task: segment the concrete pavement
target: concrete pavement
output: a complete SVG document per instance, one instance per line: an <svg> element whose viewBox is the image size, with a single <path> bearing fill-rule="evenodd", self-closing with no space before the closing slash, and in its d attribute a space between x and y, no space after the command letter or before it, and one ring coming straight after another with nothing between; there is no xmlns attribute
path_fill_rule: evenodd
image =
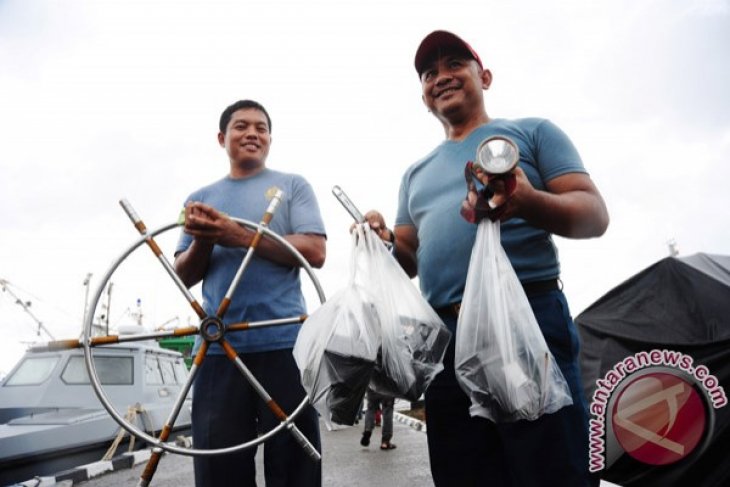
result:
<svg viewBox="0 0 730 487"><path fill-rule="evenodd" d="M322 445L323 487L433 487L428 461L425 427L421 422L396 412L395 416L393 441L398 448L388 451L380 451L380 429L376 428L368 448L359 445L362 431L362 424L351 427L344 427L331 431L321 424ZM29 487L135 487L149 455L149 450L121 456L112 470L112 462L99 462L85 467L83 478L89 480L41 478L22 485ZM190 487L194 486L192 458L173 454L164 454L150 487ZM263 477L262 448L257 454L257 485L265 486ZM601 487L618 487L611 483L601 481Z"/></svg>
<svg viewBox="0 0 730 487"><path fill-rule="evenodd" d="M380 428L375 429L370 447L366 448L359 445L363 424L329 431L322 425L322 449L323 487L384 487L433 486L429 469L425 431L417 429L422 423L397 413L394 423L394 435L392 441L398 448L388 451L380 451ZM151 483L151 487L180 487L193 486L192 461L190 457L167 454L161 459L158 470ZM134 487L146 462L142 462L133 467L102 474L90 480L65 485L85 487ZM264 487L262 457L262 449L258 450L257 456L258 470L257 483ZM59 483L48 484L60 487L65 484Z"/></svg>

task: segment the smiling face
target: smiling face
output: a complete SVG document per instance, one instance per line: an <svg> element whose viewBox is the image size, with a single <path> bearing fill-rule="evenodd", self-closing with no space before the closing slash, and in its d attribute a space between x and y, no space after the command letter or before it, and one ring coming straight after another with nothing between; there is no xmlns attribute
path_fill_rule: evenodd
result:
<svg viewBox="0 0 730 487"><path fill-rule="evenodd" d="M443 124L449 126L467 123L474 117L478 117L485 113L483 95L483 90L487 90L491 83L491 74L489 70L480 68L479 64L471 57L459 52L443 53L426 64L420 75L422 87L422 97L425 104Z"/></svg>
<svg viewBox="0 0 730 487"><path fill-rule="evenodd" d="M226 149L231 163L231 173L232 177L249 175L263 169L269 150L271 142L271 137L266 115L260 110L253 108L243 108L233 113L224 133L218 133L219 144Z"/></svg>

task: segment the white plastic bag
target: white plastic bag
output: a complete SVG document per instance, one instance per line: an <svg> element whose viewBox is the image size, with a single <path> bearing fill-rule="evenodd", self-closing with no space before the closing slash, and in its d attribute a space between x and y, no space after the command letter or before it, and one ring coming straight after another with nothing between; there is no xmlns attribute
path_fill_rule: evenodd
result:
<svg viewBox="0 0 730 487"><path fill-rule="evenodd" d="M500 242L500 224L486 219L479 224L470 262L465 289L457 324L455 351L456 376L461 388L471 397L470 415L483 417L496 422L509 422L522 419L533 420L546 413L551 413L573 403L569 388L545 341L523 289Z"/></svg>
<svg viewBox="0 0 730 487"><path fill-rule="evenodd" d="M418 400L436 375L443 369L442 360L452 335L438 315L423 298L420 292L376 234L366 225L358 225L357 230L359 241L357 248L359 267L363 271L356 277L374 298L381 328L381 348L378 355L374 373L371 379L371 388L380 393L413 401Z"/></svg>
<svg viewBox="0 0 730 487"><path fill-rule="evenodd" d="M301 375L302 384L310 397L310 401L318 410L327 424L334 423L348 425L354 424L373 371L380 343L380 326L378 316L371 297L364 288L357 283L355 278L358 273L356 258L357 237L353 235L353 261L348 284L329 299L304 322L295 343L293 354Z"/></svg>
<svg viewBox="0 0 730 487"><path fill-rule="evenodd" d="M381 241L367 225L358 225L353 233L350 279L346 287L331 297L305 321L299 333L293 352L295 360L300 371L302 383L312 403L328 423L353 425L368 384L379 393L414 401L418 400L437 373L443 369L442 362L451 334Z"/></svg>

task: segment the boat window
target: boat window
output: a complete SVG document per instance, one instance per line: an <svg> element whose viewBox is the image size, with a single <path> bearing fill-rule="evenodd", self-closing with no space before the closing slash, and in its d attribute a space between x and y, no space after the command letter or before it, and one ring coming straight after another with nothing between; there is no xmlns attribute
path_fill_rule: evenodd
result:
<svg viewBox="0 0 730 487"><path fill-rule="evenodd" d="M188 371L183 360L180 359L175 362L175 371L176 379L178 384L183 384L186 382L188 375Z"/></svg>
<svg viewBox="0 0 730 487"><path fill-rule="evenodd" d="M48 378L59 360L60 356L56 355L54 356L32 357L26 357L19 366L5 382L5 386L36 385L42 383Z"/></svg>
<svg viewBox="0 0 730 487"><path fill-rule="evenodd" d="M171 360L160 358L159 361L162 374L163 382L166 384L174 385L176 382L173 363Z"/></svg>
<svg viewBox="0 0 730 487"><path fill-rule="evenodd" d="M133 357L103 356L94 356L94 363L97 375L101 384L108 385L129 385L133 384ZM83 356L72 356L61 375L62 380L68 384L88 384L90 383L88 374Z"/></svg>
<svg viewBox="0 0 730 487"><path fill-rule="evenodd" d="M156 357L148 356L145 359L145 383L152 385L162 385L163 383L162 373L157 359Z"/></svg>

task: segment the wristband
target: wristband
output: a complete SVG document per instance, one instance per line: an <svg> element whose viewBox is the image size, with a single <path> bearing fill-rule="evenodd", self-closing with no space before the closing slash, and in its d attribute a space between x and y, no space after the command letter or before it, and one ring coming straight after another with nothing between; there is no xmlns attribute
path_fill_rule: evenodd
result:
<svg viewBox="0 0 730 487"><path fill-rule="evenodd" d="M387 229L390 233L390 237L387 241L383 241L384 244L391 254L395 255L395 235L393 231L389 229Z"/></svg>

